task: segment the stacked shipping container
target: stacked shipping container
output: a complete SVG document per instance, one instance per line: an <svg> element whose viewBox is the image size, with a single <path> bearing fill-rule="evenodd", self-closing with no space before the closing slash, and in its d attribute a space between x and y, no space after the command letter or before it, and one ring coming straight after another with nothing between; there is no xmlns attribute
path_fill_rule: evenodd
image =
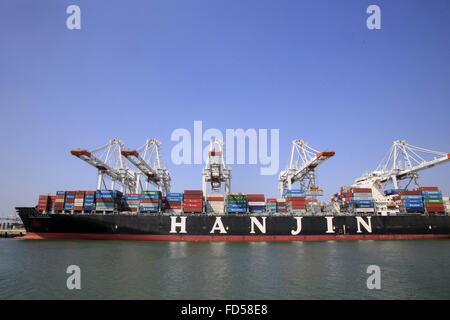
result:
<svg viewBox="0 0 450 320"><path fill-rule="evenodd" d="M183 194L181 193L169 193L166 195L165 210L166 212L171 213L181 213L182 211Z"/></svg>
<svg viewBox="0 0 450 320"><path fill-rule="evenodd" d="M277 200L273 198L268 198L267 201L267 211L271 213L276 213L277 211Z"/></svg>
<svg viewBox="0 0 450 320"><path fill-rule="evenodd" d="M419 192L421 192L425 206L427 212L432 213L443 213L445 212L445 208L443 202L442 194L437 187L423 187L419 188Z"/></svg>
<svg viewBox="0 0 450 320"><path fill-rule="evenodd" d="M39 198L37 208L37 210L41 212L46 211L51 211L51 197L48 195L40 195Z"/></svg>
<svg viewBox="0 0 450 320"><path fill-rule="evenodd" d="M153 213L158 212L160 211L161 203L161 192L159 191L142 191L140 197L140 212L143 213Z"/></svg>
<svg viewBox="0 0 450 320"><path fill-rule="evenodd" d="M124 210L132 212L138 212L140 207L140 203L141 195L139 194L126 194L124 197L124 201L123 206L124 204Z"/></svg>
<svg viewBox="0 0 450 320"><path fill-rule="evenodd" d="M450 213L450 201L449 197L443 197L443 202L445 209L446 212L449 213Z"/></svg>
<svg viewBox="0 0 450 320"><path fill-rule="evenodd" d="M347 196L351 197L351 201L353 204L356 212L363 212L372 213L375 211L374 208L374 202L372 194L372 189L368 188L352 188L347 191Z"/></svg>
<svg viewBox="0 0 450 320"><path fill-rule="evenodd" d="M121 209L122 195L122 193L116 190L97 190L95 196L96 194L96 210L99 211L112 211Z"/></svg>
<svg viewBox="0 0 450 320"><path fill-rule="evenodd" d="M184 193L184 197L183 202L184 212L189 213L199 213L203 212L203 191L201 190L185 190Z"/></svg>
<svg viewBox="0 0 450 320"><path fill-rule="evenodd" d="M281 198L276 200L276 208L277 213L286 213L287 211L286 200L283 198Z"/></svg>
<svg viewBox="0 0 450 320"><path fill-rule="evenodd" d="M85 212L89 212L95 209L95 191L86 191L85 194L84 203L83 207Z"/></svg>
<svg viewBox="0 0 450 320"><path fill-rule="evenodd" d="M220 214L224 214L225 212L225 198L223 194L208 194L206 198L206 212L209 213Z"/></svg>
<svg viewBox="0 0 450 320"><path fill-rule="evenodd" d="M84 207L84 202L85 192L83 191L76 191L75 193L74 210L77 211L83 211Z"/></svg>
<svg viewBox="0 0 450 320"><path fill-rule="evenodd" d="M247 199L245 194L241 193L232 193L228 195L227 200L227 212L230 213L246 213L247 211Z"/></svg>
<svg viewBox="0 0 450 320"><path fill-rule="evenodd" d="M247 197L248 204L248 208L250 213L264 213L266 210L265 196L262 194L248 194Z"/></svg>
<svg viewBox="0 0 450 320"><path fill-rule="evenodd" d="M74 210L75 197L76 193L75 191L67 191L66 194L66 196L64 204L64 211L70 211Z"/></svg>
<svg viewBox="0 0 450 320"><path fill-rule="evenodd" d="M406 212L410 213L415 212L424 212L424 208L421 191L402 191L401 190L400 195L402 201L405 206Z"/></svg>
<svg viewBox="0 0 450 320"><path fill-rule="evenodd" d="M287 207L290 212L295 213L302 213L306 211L306 204L305 191L300 189L294 189L290 190L286 190L285 197L287 200L288 207Z"/></svg>
<svg viewBox="0 0 450 320"><path fill-rule="evenodd" d="M65 196L66 192L64 191L57 191L55 200L54 209L57 212L63 211L64 209Z"/></svg>
<svg viewBox="0 0 450 320"><path fill-rule="evenodd" d="M371 213L375 212L374 205L374 200L372 194L372 189L368 188L341 187L339 193L335 195L334 200L340 203L344 208L349 207L354 208L355 212L360 212Z"/></svg>

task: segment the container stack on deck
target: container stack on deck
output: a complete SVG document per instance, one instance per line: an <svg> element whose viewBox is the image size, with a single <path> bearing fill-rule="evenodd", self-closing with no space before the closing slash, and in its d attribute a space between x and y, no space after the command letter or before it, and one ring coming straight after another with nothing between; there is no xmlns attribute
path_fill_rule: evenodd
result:
<svg viewBox="0 0 450 320"><path fill-rule="evenodd" d="M372 194L372 189L368 188L349 188L346 193L347 204L353 205L355 212L374 213L374 200Z"/></svg>
<svg viewBox="0 0 450 320"><path fill-rule="evenodd" d="M181 193L169 193L166 195L165 212L178 214L182 212L183 194Z"/></svg>
<svg viewBox="0 0 450 320"><path fill-rule="evenodd" d="M206 196L206 211L207 213L220 214L224 214L225 212L225 198L223 194L210 194Z"/></svg>
<svg viewBox="0 0 450 320"><path fill-rule="evenodd" d="M85 194L84 203L83 208L85 212L89 212L95 209L95 191L86 191Z"/></svg>
<svg viewBox="0 0 450 320"><path fill-rule="evenodd" d="M419 192L421 192L425 206L427 212L432 213L445 213L445 209L443 201L442 194L437 187L423 187L419 188Z"/></svg>
<svg viewBox="0 0 450 320"><path fill-rule="evenodd" d="M276 208L277 213L286 213L287 211L286 201L285 198L280 198L276 200Z"/></svg>
<svg viewBox="0 0 450 320"><path fill-rule="evenodd" d="M161 203L161 192L159 191L142 191L140 197L140 212L143 213L153 213L158 212L160 211Z"/></svg>
<svg viewBox="0 0 450 320"><path fill-rule="evenodd" d="M401 191L400 194L401 199L405 207L406 212L408 213L419 212L423 213L424 212L424 208L421 191Z"/></svg>
<svg viewBox="0 0 450 320"><path fill-rule="evenodd" d="M300 189L293 189L291 190L287 190L285 194L285 199L286 197L287 201L288 206L287 207L289 211L295 214L302 213L306 212L306 204L305 191Z"/></svg>
<svg viewBox="0 0 450 320"><path fill-rule="evenodd" d="M50 196L50 206L49 211L53 212L54 211L56 196Z"/></svg>
<svg viewBox="0 0 450 320"><path fill-rule="evenodd" d="M121 206L122 197L122 193L116 190L97 190L95 196L96 194L96 210L99 211L111 211L118 210Z"/></svg>
<svg viewBox="0 0 450 320"><path fill-rule="evenodd" d="M247 211L247 198L245 194L241 193L232 193L228 195L227 200L227 212L230 213L246 213Z"/></svg>
<svg viewBox="0 0 450 320"><path fill-rule="evenodd" d="M404 191L408 191L405 189L388 189L384 191L384 194L387 196L394 195L392 196L399 195L400 195L400 192Z"/></svg>
<svg viewBox="0 0 450 320"><path fill-rule="evenodd" d="M248 208L250 213L264 213L266 210L265 196L262 194L248 194L247 197L248 204Z"/></svg>
<svg viewBox="0 0 450 320"><path fill-rule="evenodd" d="M277 200L273 198L268 198L267 201L267 211L271 213L276 213L277 211Z"/></svg>
<svg viewBox="0 0 450 320"><path fill-rule="evenodd" d="M443 202L445 209L446 213L450 213L450 201L449 197L443 197Z"/></svg>
<svg viewBox="0 0 450 320"><path fill-rule="evenodd" d="M51 211L51 199L49 195L40 195L39 198L37 208L37 210L42 212L45 211Z"/></svg>
<svg viewBox="0 0 450 320"><path fill-rule="evenodd" d="M317 199L306 199L306 210L311 213L316 214L320 213L321 211L321 207ZM301 211L300 213L302 213Z"/></svg>
<svg viewBox="0 0 450 320"><path fill-rule="evenodd" d="M199 213L203 212L203 191L201 190L185 190L184 193L183 202L184 212L187 213Z"/></svg>
<svg viewBox="0 0 450 320"><path fill-rule="evenodd" d="M74 210L77 211L83 211L84 207L84 202L85 192L83 191L76 191L75 193Z"/></svg>
<svg viewBox="0 0 450 320"><path fill-rule="evenodd" d="M74 210L75 197L76 193L75 191L66 191L66 196L64 206L64 211L70 211Z"/></svg>
<svg viewBox="0 0 450 320"><path fill-rule="evenodd" d="M54 211L55 211L59 212L64 210L65 194L67 193L64 191L57 191L55 201L54 207Z"/></svg>
<svg viewBox="0 0 450 320"><path fill-rule="evenodd" d="M126 194L124 197L124 210L127 211L134 212L138 212L140 207L140 203L141 195L139 194Z"/></svg>

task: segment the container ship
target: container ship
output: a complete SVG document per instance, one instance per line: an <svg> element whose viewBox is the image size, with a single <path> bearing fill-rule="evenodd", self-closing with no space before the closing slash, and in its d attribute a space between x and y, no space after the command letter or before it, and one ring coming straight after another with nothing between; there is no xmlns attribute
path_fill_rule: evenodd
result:
<svg viewBox="0 0 450 320"><path fill-rule="evenodd" d="M25 239L72 239L171 241L287 241L414 239L450 238L450 205L448 197L444 197L438 187L419 186L418 172L450 161L450 155L412 146L403 141L396 141L376 171L362 175L352 186L343 187L327 202L319 202L317 198L323 195L323 191L316 186L316 168L335 155L334 151L317 152L301 140L293 140L289 166L279 174L280 197L268 198L263 194L246 194L239 192L231 192L231 168L226 166L223 155L223 142L216 140L211 141L205 167L202 171L202 189L179 192L170 192L170 175L166 167L161 166L159 155L160 142L150 138L143 147L135 150L125 150L123 142L113 138L107 145L91 151L74 149L70 153L98 169L98 182L96 191L57 191L55 195L40 195L37 206L15 208L27 231ZM423 154L432 154L434 158L427 161ZM107 183L111 183L111 188L106 188ZM405 181L407 187L400 187ZM413 183L414 188L406 188Z"/></svg>

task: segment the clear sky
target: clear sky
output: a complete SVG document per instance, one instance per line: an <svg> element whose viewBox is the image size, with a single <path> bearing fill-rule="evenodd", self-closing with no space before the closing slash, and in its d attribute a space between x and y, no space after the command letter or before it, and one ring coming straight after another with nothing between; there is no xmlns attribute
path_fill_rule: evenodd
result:
<svg viewBox="0 0 450 320"><path fill-rule="evenodd" d="M69 150L78 147L90 149L104 144L111 138L121 138L131 149L142 145L148 137L163 141L163 159L171 171L173 192L201 188L201 165L173 165L169 154L175 143L170 140L171 133L179 127L193 131L193 120L202 120L204 129L273 128L280 130L280 170L286 166L292 139L303 139L316 149L334 149L337 156L318 169L318 183L325 191L324 201L342 185L349 185L365 171L374 170L395 139L404 139L413 145L450 153L449 127L450 103L450 4L449 0L417 1L357 1L245 0L239 1L205 0L132 1L118 0L1 0L0 5L0 148L0 215L11 214L15 205L36 205L39 194L53 193L57 190L83 190L96 188L96 170L69 154ZM251 193L264 193L268 196L278 196L277 175L261 176L258 165L235 165L233 169L232 191ZM438 185L446 195L450 194L450 163L427 171L421 175L422 185ZM376 3L381 9L381 30L368 30L366 7ZM74 3L81 8L81 30L68 30L66 8Z"/></svg>

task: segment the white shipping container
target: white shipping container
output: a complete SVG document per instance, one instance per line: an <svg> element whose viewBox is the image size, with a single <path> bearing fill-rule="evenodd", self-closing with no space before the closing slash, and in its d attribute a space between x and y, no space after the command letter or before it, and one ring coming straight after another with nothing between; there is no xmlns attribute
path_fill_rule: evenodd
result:
<svg viewBox="0 0 450 320"><path fill-rule="evenodd" d="M264 206L267 204L264 202L248 202L248 205L251 206Z"/></svg>
<svg viewBox="0 0 450 320"><path fill-rule="evenodd" d="M372 213L374 212L374 208L355 208L355 212L361 212Z"/></svg>
<svg viewBox="0 0 450 320"><path fill-rule="evenodd" d="M365 196L365 197L356 196L352 198L356 201L361 200L373 200L373 197L369 197Z"/></svg>
<svg viewBox="0 0 450 320"><path fill-rule="evenodd" d="M372 197L372 193L361 193L355 192L357 193L353 193L353 196L366 197Z"/></svg>

